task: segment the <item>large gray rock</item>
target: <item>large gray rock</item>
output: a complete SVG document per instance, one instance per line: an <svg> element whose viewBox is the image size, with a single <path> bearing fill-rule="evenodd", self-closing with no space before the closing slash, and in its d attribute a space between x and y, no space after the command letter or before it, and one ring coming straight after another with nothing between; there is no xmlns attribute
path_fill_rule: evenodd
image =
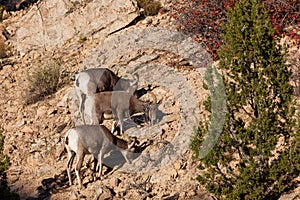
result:
<svg viewBox="0 0 300 200"><path fill-rule="evenodd" d="M7 28L14 36L10 39L14 45L21 54L30 50L43 48L49 50L55 47L64 45L63 44L67 41L75 37L84 36L96 38L102 37L114 32L124 27L134 20L139 15L139 11L135 0L83 0L79 1L73 0L44 0L32 6L28 12L14 23Z"/></svg>

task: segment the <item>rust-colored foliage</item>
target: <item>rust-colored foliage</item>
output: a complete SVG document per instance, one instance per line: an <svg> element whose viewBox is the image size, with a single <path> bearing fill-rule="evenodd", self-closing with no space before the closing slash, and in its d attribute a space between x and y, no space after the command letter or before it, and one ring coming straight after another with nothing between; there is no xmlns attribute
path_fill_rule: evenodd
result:
<svg viewBox="0 0 300 200"><path fill-rule="evenodd" d="M186 34L193 36L194 40L205 46L207 51L212 54L213 58L218 59L217 49L222 45L221 35L222 31L221 25L226 22L226 14L229 8L233 8L237 1L233 0L173 0L172 8L170 14L177 22L177 29L184 32ZM300 40L300 36L293 27L299 25L299 15L300 5L296 3L299 0L263 0L269 13L270 18L277 35L285 34L296 40Z"/></svg>

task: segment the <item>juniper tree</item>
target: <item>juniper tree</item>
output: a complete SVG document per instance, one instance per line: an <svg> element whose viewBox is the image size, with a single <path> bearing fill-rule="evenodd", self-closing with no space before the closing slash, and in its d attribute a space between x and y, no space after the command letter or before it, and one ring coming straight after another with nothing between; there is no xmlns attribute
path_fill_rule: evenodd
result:
<svg viewBox="0 0 300 200"><path fill-rule="evenodd" d="M227 22L224 26L224 33L222 37L224 42L219 51L220 61L220 68L223 73L226 96L226 117L223 129L216 144L206 157L201 159L199 181L211 192L222 198L233 199L271 199L278 198L281 194L294 186L294 178L298 176L300 168L299 120L292 94L293 90L289 83L291 76L291 71L285 60L286 54L276 43L272 26L264 5L259 0L240 0L227 16ZM197 156L204 147L202 141L209 137L209 129L212 123L201 124L191 147L196 151Z"/></svg>
<svg viewBox="0 0 300 200"><path fill-rule="evenodd" d="M0 130L0 199L15 200L20 199L18 194L17 194L10 192L10 190L7 184L6 170L7 170L10 164L10 160L8 156L4 154L4 137L2 134L1 128Z"/></svg>

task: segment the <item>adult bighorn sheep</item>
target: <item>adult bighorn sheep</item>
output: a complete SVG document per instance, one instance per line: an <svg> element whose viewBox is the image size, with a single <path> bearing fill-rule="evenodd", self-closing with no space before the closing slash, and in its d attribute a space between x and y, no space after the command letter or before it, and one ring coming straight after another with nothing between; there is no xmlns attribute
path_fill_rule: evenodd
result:
<svg viewBox="0 0 300 200"><path fill-rule="evenodd" d="M114 91L112 90L119 91L117 90L126 91L133 93L137 89L138 75L132 75L133 79L123 78L119 77L110 70L106 68L92 68L80 72L76 77L75 84L75 90L77 95L79 99L79 106L80 114L84 124L86 124L85 115L86 114L91 118L91 124L97 124L96 121L96 117L93 106L86 106L93 104L93 94L104 91Z"/></svg>
<svg viewBox="0 0 300 200"><path fill-rule="evenodd" d="M131 163L129 156L130 153L134 152L135 140L130 144L124 140L121 139L113 135L105 126L101 125L83 125L75 127L69 130L68 131L65 137L65 147L68 153L67 171L70 187L72 184L71 173L71 169L73 161L76 154L77 156L75 171L80 189L82 186L82 182L80 176L80 171L85 154L92 154L94 158L94 167L93 171L95 174L96 170L97 162L99 162L99 176L101 179L102 171L102 161L104 154L114 149L120 150L125 159L129 163Z"/></svg>
<svg viewBox="0 0 300 200"><path fill-rule="evenodd" d="M155 94L151 93L155 98L154 103L143 101L139 99L134 95L128 92L124 91L107 91L105 92L97 93L94 100L96 112L97 119L101 124L104 118L104 114L112 113L114 117L114 121L112 129L112 132L114 132L115 126L118 122L120 125L120 133L123 134L123 124L125 116L131 116L136 113L143 112L145 115L147 121L151 121L152 126L157 118L156 114L158 110L158 103L157 105L156 100Z"/></svg>

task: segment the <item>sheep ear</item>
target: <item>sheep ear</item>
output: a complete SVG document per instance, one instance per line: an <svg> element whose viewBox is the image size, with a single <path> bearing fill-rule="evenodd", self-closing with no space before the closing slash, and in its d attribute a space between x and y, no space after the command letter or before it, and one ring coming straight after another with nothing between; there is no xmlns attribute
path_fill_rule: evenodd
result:
<svg viewBox="0 0 300 200"><path fill-rule="evenodd" d="M139 78L138 74L134 74L132 75L133 79L130 83L131 86L136 85L138 83L139 79Z"/></svg>
<svg viewBox="0 0 300 200"><path fill-rule="evenodd" d="M138 82L139 78L139 76L136 72L135 74L133 74L134 79Z"/></svg>

